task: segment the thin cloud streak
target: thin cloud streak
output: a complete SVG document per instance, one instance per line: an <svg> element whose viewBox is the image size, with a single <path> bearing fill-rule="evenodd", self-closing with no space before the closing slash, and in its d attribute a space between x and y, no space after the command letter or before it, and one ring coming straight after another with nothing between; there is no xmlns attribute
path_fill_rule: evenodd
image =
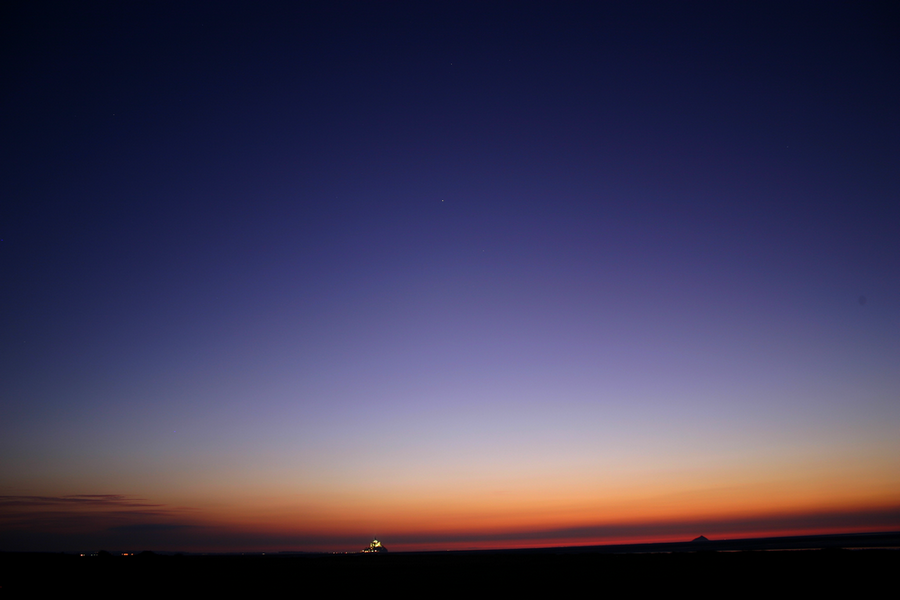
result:
<svg viewBox="0 0 900 600"><path fill-rule="evenodd" d="M151 526L159 525L161 520L170 520L192 510L183 507L177 508L124 495L108 494L44 496L0 496L0 525L5 533L17 532L27 534L47 535L60 534L93 534L104 531L128 530L132 527ZM15 549L5 544L4 548Z"/></svg>
<svg viewBox="0 0 900 600"><path fill-rule="evenodd" d="M836 533L852 531L887 531L900 529L900 505L855 511L832 511L802 514L792 513L716 519L698 519L645 522L636 521L554 529L487 532L475 532L419 534L400 535L393 538L394 547L413 550L448 543L454 548L475 547L518 547L556 545L599 545L634 542L656 542L691 539L701 534L727 538L782 536L787 535Z"/></svg>
<svg viewBox="0 0 900 600"><path fill-rule="evenodd" d="M140 499L131 499L126 496L110 494L82 494L80 495L52 496L0 496L0 508L54 506L88 506L114 508L140 508L161 507L165 505L149 503Z"/></svg>

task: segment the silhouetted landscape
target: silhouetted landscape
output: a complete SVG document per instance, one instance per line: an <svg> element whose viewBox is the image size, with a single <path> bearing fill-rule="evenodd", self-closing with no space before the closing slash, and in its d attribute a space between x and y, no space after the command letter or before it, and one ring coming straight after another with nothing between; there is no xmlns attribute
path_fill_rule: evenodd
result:
<svg viewBox="0 0 900 600"><path fill-rule="evenodd" d="M486 586L494 591L534 591L538 585L576 593L584 584L607 591L626 589L634 593L669 592L690 588L696 593L720 594L750 590L807 593L816 590L851 589L859 593L892 582L900 565L900 533L813 536L657 544L447 552L320 554L313 553L237 554L208 555L141 552L124 557L106 551L90 557L72 554L0 553L0 584L3 592L66 591L88 590L112 592L197 593L213 592L270 593L293 592L313 586L327 586L330 592L366 590L382 593L436 589L462 592Z"/></svg>

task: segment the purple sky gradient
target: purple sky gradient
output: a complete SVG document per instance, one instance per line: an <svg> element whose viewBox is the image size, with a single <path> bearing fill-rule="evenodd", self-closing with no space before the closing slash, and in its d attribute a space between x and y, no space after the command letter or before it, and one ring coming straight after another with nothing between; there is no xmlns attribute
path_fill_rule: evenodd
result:
<svg viewBox="0 0 900 600"><path fill-rule="evenodd" d="M374 534L428 544L416 531L485 544L540 531L583 531L585 543L608 540L620 521L647 535L647 523L738 522L788 514L888 514L878 528L900 527L900 368L900 112L898 17L890 4L669 4L378 3L256 7L244 4L48 5L15 6L4 16L0 228L0 497L112 495L189 510L174 520L137 522L120 544L199 547L192 528L219 527L234 539L315 540L296 548L361 546ZM60 542L52 529L19 530L6 519L0 550L48 548L106 539L100 530ZM505 493L516 524L499 522ZM848 531L870 522L860 516L846 519Z"/></svg>

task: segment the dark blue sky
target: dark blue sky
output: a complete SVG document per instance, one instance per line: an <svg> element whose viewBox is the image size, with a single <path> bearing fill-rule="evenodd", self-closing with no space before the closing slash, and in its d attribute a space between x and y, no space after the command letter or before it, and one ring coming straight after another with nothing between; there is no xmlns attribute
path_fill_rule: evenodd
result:
<svg viewBox="0 0 900 600"><path fill-rule="evenodd" d="M776 498L758 513L895 506L900 344L900 144L900 28L892 3L545 3L376 3L246 3L24 3L3 9L0 241L0 415L0 497L116 494L194 508L254 531L240 515L273 503L291 515L291 531L310 536L310 521L333 523L335 535L369 535L367 527L416 537L422 525L397 525L404 499L369 512L334 499L377 480L398 500L463 489L446 512L421 516L425 523L465 514L469 534L603 526L584 506L648 501L645 519L694 518L653 504L660 494L701 493L733 475L739 489L722 501L723 515L745 496ZM478 495L484 483L539 499L515 513L518 522L485 529L496 509ZM577 519L530 487L559 475L552 487L580 509ZM639 493L622 482L660 480L680 482ZM814 464L829 464L814 482L795 483ZM353 445L372 434L382 440L374 453ZM828 486L857 489L854 497L818 493ZM780 498L807 498L799 508Z"/></svg>

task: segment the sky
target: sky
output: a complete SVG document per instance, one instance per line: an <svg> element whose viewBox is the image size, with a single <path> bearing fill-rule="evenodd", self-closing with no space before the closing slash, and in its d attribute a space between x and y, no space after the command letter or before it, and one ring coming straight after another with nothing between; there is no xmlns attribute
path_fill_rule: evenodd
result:
<svg viewBox="0 0 900 600"><path fill-rule="evenodd" d="M900 14L893 3L170 2L86 3L27 2L4 5L0 43L0 475L0 550L356 551L376 536L391 550L532 547L900 529Z"/></svg>

